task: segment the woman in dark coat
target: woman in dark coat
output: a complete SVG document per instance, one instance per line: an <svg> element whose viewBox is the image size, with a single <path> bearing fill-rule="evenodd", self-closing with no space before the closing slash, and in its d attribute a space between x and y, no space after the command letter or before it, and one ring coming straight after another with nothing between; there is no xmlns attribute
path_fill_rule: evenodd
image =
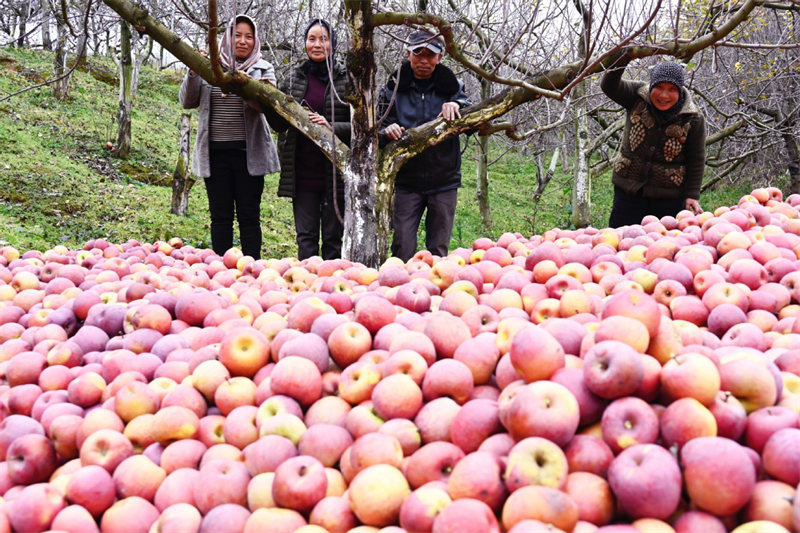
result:
<svg viewBox="0 0 800 533"><path fill-rule="evenodd" d="M324 259L340 258L343 226L339 218L344 216L344 186L340 175L335 176L332 164L313 142L283 121L271 119L273 128L279 131L278 148L281 164L281 172L278 195L292 198L299 260L320 254ZM337 63L333 55L336 43L336 35L329 23L322 19L313 19L307 27L305 33L305 48L308 58L302 63L294 67L278 87L308 109L309 119L314 123L328 127L344 143L349 144L351 131L349 105L342 100L350 90L346 69ZM320 233L322 242L320 252Z"/></svg>
<svg viewBox="0 0 800 533"><path fill-rule="evenodd" d="M261 251L260 203L264 185L264 174L279 171L278 156L263 113L237 95L225 94L190 71L184 79L180 89L179 100L184 109L198 108L198 125L191 171L199 177L205 178L211 221L211 237L213 250L220 255L233 246L233 220L235 214L239 224L241 247L244 254L259 260ZM253 78L275 83L274 69L271 64L262 58L255 21L245 15L237 15L224 34L220 47L220 61L225 68L243 71Z"/></svg>
<svg viewBox="0 0 800 533"><path fill-rule="evenodd" d="M652 70L649 83L622 80L623 67L605 73L600 87L606 95L626 110L626 122L620 152L614 161L612 180L615 192L609 226L614 227L641 223L642 218L647 215L664 216L677 214L680 210L688 209L698 213L702 211L698 201L705 163L705 144L706 132L704 116L684 86L684 71L681 65L668 61L657 64Z"/></svg>

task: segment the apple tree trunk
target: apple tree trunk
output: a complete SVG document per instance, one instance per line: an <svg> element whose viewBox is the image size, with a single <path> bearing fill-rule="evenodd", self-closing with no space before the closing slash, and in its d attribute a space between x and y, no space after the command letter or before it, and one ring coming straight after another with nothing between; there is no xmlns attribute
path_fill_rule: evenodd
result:
<svg viewBox="0 0 800 533"><path fill-rule="evenodd" d="M589 134L585 100L582 96L586 89L581 85L574 89L576 98L574 111L575 139L575 161L573 169L572 210L572 221L575 227L585 227L591 224L591 176L589 166L589 156L587 148Z"/></svg>
<svg viewBox="0 0 800 533"><path fill-rule="evenodd" d="M389 225L385 213L391 201L391 191L387 191L387 179L381 180L378 174L378 155L379 151L376 124L376 104L374 100L374 85L375 75L374 46L370 18L373 2L361 0L346 0L345 13L352 40L347 60L355 91L353 102L352 128L350 151L344 174L345 194L345 216L342 254L344 258L373 267L377 266L386 257Z"/></svg>
<svg viewBox="0 0 800 533"><path fill-rule="evenodd" d="M188 203L189 193L195 181L193 177L190 173L190 150L191 128L191 113L181 113L180 130L179 153L173 175L172 190L171 213L180 216L186 216L188 212Z"/></svg>
<svg viewBox="0 0 800 533"><path fill-rule="evenodd" d="M129 22L121 19L120 26L120 57L119 61L120 73L120 79L119 106L117 115L118 131L116 146L116 158L126 159L130 156L131 142L131 107L133 67L131 53L131 34Z"/></svg>
<svg viewBox="0 0 800 533"><path fill-rule="evenodd" d="M788 159L788 170L790 182L790 192L794 194L800 194L800 145L796 136L790 133L790 124L787 124L787 132L783 134L784 142L787 151Z"/></svg>
<svg viewBox="0 0 800 533"><path fill-rule="evenodd" d="M41 5L42 20L41 31L42 47L44 51L52 51L52 41L50 32L51 6L49 0L42 0Z"/></svg>
<svg viewBox="0 0 800 533"><path fill-rule="evenodd" d="M68 29L67 24L60 10L56 9L53 14L56 20L56 29L57 33L56 40L56 47L54 55L54 76L57 80L52 84L54 96L59 100L64 100L68 95L68 79L65 75L66 71L66 43L68 36Z"/></svg>
<svg viewBox="0 0 800 533"><path fill-rule="evenodd" d="M587 107L585 99L586 91L585 85L581 84L574 89L574 97L575 107L573 111L575 131L575 164L573 170L572 208L572 222L575 227L587 227L591 222L591 176L589 166L589 155L588 151L589 133L587 113ZM581 0L573 0L574 5L582 18L582 27L579 41L579 57L586 59L589 40L589 33L591 25L591 14L586 8Z"/></svg>
<svg viewBox="0 0 800 533"><path fill-rule="evenodd" d="M478 203L481 220L484 230L489 230L492 226L492 220L488 189L489 184L488 175L488 169L489 165L488 161L489 139L488 135L478 136L478 149L476 153L476 198ZM481 79L481 99L486 101L490 96L490 84L489 80Z"/></svg>

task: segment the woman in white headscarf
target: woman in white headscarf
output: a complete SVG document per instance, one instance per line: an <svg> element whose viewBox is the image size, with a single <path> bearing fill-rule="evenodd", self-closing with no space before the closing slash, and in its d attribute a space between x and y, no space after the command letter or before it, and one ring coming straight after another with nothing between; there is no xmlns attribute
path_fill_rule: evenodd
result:
<svg viewBox="0 0 800 533"><path fill-rule="evenodd" d="M184 108L198 108L199 118L192 168L194 174L205 179L211 222L212 249L220 255L233 246L233 221L235 213L239 225L242 252L256 259L260 258L261 242L260 205L264 184L264 174L276 172L280 169L276 150L268 129L268 124L262 112L235 94L225 94L190 71L181 84L179 99ZM221 64L225 69L242 71L252 78L275 83L274 67L262 58L256 23L247 15L237 15L228 26L220 45Z"/></svg>

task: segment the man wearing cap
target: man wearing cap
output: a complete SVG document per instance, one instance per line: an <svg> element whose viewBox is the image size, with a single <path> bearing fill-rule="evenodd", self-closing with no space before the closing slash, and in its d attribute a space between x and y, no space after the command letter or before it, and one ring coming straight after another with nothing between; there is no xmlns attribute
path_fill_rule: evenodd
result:
<svg viewBox="0 0 800 533"><path fill-rule="evenodd" d="M622 74L629 59L625 54L616 63L621 67L605 73L600 86L606 95L626 110L626 120L622 143L613 164L614 199L608 226L615 227L640 223L645 215L673 216L685 208L699 214L702 210L698 201L705 163L705 144L706 132L704 116L684 86L684 69L680 64L669 61L659 63L652 69L649 83L623 80Z"/></svg>
<svg viewBox="0 0 800 533"><path fill-rule="evenodd" d="M457 190L461 184L461 160L459 139L455 135L429 148L405 163L396 176L393 213L394 236L391 249L393 255L406 261L412 257L417 248L417 233L422 215L426 212L426 248L437 256L447 255L457 201ZM406 129L415 127L441 117L448 121L460 118L460 109L471 105L464 90L464 85L451 70L440 63L444 47L440 39L428 31L418 30L410 34L408 41L408 59L390 78L379 94L380 116L386 115L381 133L384 141L393 141L402 137Z"/></svg>

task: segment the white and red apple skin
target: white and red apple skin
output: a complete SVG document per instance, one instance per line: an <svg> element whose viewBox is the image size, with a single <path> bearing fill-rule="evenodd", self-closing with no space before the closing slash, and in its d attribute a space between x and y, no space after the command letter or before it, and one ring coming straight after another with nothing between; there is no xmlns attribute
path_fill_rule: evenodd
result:
<svg viewBox="0 0 800 533"><path fill-rule="evenodd" d="M771 187L757 189L734 205L703 213L686 212L617 229L549 230L531 237L506 232L496 240L482 238L441 258L421 251L405 264L393 258L377 269L343 260L252 259L233 248L221 256L174 239L152 243L91 240L77 251L60 245L45 251L0 249L0 531L199 532L310 526L309 530L348 531L363 526L395 531L591 531L633 531L634 527L680 532L799 530L800 434L800 198Z"/></svg>

